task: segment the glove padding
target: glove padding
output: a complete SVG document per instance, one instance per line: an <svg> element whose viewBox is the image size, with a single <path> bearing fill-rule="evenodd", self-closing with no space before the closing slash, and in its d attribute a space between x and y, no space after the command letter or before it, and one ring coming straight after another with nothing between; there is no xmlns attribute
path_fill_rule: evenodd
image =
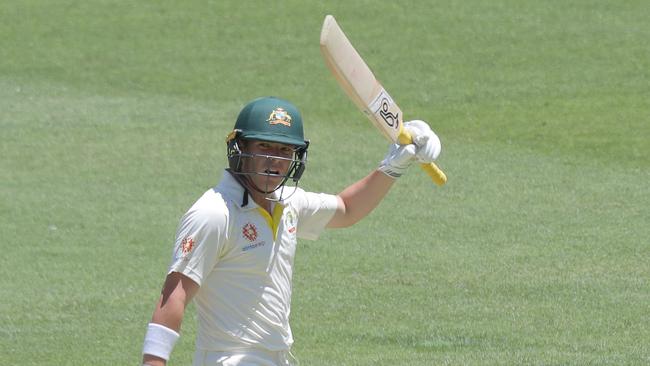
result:
<svg viewBox="0 0 650 366"><path fill-rule="evenodd" d="M434 133L426 122L419 120L413 120L404 124L404 128L412 135L413 144L417 147L416 156L418 162L427 164L435 161L441 153L442 146L439 137Z"/></svg>
<svg viewBox="0 0 650 366"><path fill-rule="evenodd" d="M441 151L441 145L440 140L436 134L432 131L426 122L419 120L404 123L404 128L411 134L413 143L407 145L391 144L388 152L385 157L381 162L378 169L390 177L397 178L401 176L416 159L421 163L431 163L438 157Z"/></svg>
<svg viewBox="0 0 650 366"><path fill-rule="evenodd" d="M378 169L385 174L394 178L399 178L408 168L412 163L415 158L416 152L416 146L412 144L405 145L391 144L388 152L384 158L380 163Z"/></svg>

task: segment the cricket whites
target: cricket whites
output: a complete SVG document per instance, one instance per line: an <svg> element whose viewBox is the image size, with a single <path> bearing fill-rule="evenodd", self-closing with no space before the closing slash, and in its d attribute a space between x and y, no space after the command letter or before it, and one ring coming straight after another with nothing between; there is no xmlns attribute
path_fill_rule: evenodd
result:
<svg viewBox="0 0 650 366"><path fill-rule="evenodd" d="M402 111L375 77L371 70L352 45L332 15L327 15L324 20L320 36L320 48L325 62L342 88L354 103L389 140L401 144L408 144L412 142L411 137L407 130L403 128L403 118ZM434 163L420 165L437 185L444 185L447 179L445 175Z"/></svg>

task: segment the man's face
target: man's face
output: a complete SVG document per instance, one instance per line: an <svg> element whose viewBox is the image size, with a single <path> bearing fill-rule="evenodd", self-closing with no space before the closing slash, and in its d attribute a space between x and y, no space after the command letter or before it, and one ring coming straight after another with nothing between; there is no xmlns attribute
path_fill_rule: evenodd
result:
<svg viewBox="0 0 650 366"><path fill-rule="evenodd" d="M295 147L291 145L257 140L248 140L243 142L240 147L243 154L252 154L252 158L243 159L242 168L242 173L256 173L248 176L259 189L266 191L270 191L275 189L281 184L289 170L294 157Z"/></svg>

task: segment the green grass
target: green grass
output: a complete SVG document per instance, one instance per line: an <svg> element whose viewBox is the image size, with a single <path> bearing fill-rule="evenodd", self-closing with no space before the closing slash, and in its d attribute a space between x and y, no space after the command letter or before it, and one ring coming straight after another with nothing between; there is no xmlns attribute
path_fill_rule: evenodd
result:
<svg viewBox="0 0 650 366"><path fill-rule="evenodd" d="M644 365L650 363L650 228L650 61L648 7L644 1L501 1L331 2L327 5L298 2L211 2L25 1L0 3L0 133L0 363L4 365L39 365L138 364L144 331L162 283L178 218L204 190L216 183L224 166L224 138L242 105L256 96L274 94L290 99L302 108L311 145L309 167L302 186L315 191L336 192L371 170L384 154L385 143L341 92L320 58L317 41L323 15L332 13L409 117L427 119L442 138L444 149L439 163L450 177L447 186L437 189L417 168L401 179L376 212L353 228L328 232L318 242L302 242L296 258L292 323L296 340L294 351L303 365ZM193 350L195 312L190 308L171 365L189 364Z"/></svg>

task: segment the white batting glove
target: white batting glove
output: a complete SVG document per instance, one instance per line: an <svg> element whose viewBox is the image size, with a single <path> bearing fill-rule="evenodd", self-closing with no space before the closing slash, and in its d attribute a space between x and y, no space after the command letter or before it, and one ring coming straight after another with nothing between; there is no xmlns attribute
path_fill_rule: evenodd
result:
<svg viewBox="0 0 650 366"><path fill-rule="evenodd" d="M398 178L405 172L415 159L416 151L416 146L412 144L405 145L391 144L385 158L380 163L378 170L391 177Z"/></svg>
<svg viewBox="0 0 650 366"><path fill-rule="evenodd" d="M390 145L389 150L385 157L381 162L378 169L390 177L397 178L401 176L416 159L421 163L431 163L438 157L441 151L441 145L440 140L436 134L432 131L426 122L419 120L407 122L403 125L411 135L413 140L413 144L404 145L394 144Z"/></svg>
<svg viewBox="0 0 650 366"><path fill-rule="evenodd" d="M417 147L416 156L417 160L421 163L430 163L436 160L440 154L442 147L439 137L434 133L426 122L419 120L415 120L404 123L404 128L412 135L413 143Z"/></svg>

